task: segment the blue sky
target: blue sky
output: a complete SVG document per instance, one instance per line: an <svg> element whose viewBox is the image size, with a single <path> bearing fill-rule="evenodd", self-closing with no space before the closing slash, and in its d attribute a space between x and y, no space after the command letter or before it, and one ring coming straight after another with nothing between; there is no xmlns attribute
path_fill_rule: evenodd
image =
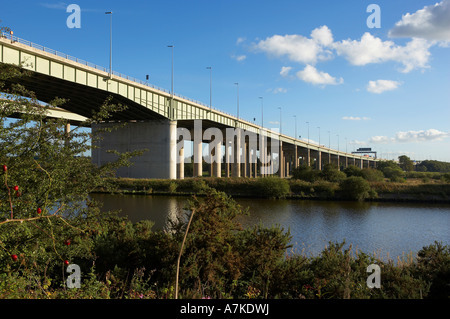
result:
<svg viewBox="0 0 450 319"><path fill-rule="evenodd" d="M297 134L306 139L312 140L337 149L352 151L359 147L372 147L384 158L395 159L404 153L414 159L436 159L450 162L450 0L436 1L423 0L367 1L236 0L78 1L27 0L6 2L0 12L1 25L10 27L16 36L103 66L109 67L109 34L110 20L105 11L113 11L113 70L144 80L148 73L152 84L167 89L171 88L171 49L166 45L174 45L174 92L209 105L210 97L210 72L206 67L212 67L212 99L214 107L232 114L237 114L237 86L239 82L239 117L261 124L261 101L264 107L264 126L271 128L279 128L281 106L282 132L294 136L297 121ZM81 28L68 28L66 7L73 2L81 7ZM369 28L367 20L375 11L366 12L369 4L377 4L380 10L381 27Z"/></svg>

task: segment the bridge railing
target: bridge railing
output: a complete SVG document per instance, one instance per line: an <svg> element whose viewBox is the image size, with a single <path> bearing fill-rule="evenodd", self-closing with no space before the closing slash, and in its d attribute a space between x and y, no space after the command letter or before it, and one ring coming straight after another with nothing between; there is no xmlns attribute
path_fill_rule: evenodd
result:
<svg viewBox="0 0 450 319"><path fill-rule="evenodd" d="M8 39L13 43L19 43L57 56L63 58L91 67L104 72L110 73L110 69L98 65L61 52L32 42L18 37L6 32L0 31L0 37ZM138 83L163 92L170 94L170 90L165 89L154 85L142 80L121 73L116 71L112 71L112 74L121 78ZM184 99L197 104L210 108L210 106L204 103L187 97L176 93L172 95ZM216 108L212 107L212 109L219 111L226 114L232 115L225 112L221 111Z"/></svg>

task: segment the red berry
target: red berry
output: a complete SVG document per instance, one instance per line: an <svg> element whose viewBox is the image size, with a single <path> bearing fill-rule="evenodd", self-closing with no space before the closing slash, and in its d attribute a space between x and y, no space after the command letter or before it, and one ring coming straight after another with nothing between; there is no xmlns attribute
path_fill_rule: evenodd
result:
<svg viewBox="0 0 450 319"><path fill-rule="evenodd" d="M8 168L7 167L6 165L3 165L3 171L6 172Z"/></svg>
<svg viewBox="0 0 450 319"><path fill-rule="evenodd" d="M16 187L15 185L13 189L16 191L20 190L19 189L19 186L16 185Z"/></svg>
<svg viewBox="0 0 450 319"><path fill-rule="evenodd" d="M37 214L41 214L42 213L42 209L40 208L37 209Z"/></svg>
<svg viewBox="0 0 450 319"><path fill-rule="evenodd" d="M12 260L15 261L18 259L18 256L14 254L12 255L11 256Z"/></svg>
<svg viewBox="0 0 450 319"><path fill-rule="evenodd" d="M67 246L71 244L70 240L67 240L63 243Z"/></svg>
<svg viewBox="0 0 450 319"><path fill-rule="evenodd" d="M18 190L15 195L17 196L15 197L20 197L21 195L21 194Z"/></svg>
<svg viewBox="0 0 450 319"><path fill-rule="evenodd" d="M69 265L69 261L67 260L65 260L64 263L65 265Z"/></svg>

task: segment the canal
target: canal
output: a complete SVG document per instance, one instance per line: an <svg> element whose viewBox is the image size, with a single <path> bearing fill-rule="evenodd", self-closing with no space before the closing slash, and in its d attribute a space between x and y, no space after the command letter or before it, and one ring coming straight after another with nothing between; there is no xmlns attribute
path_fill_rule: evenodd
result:
<svg viewBox="0 0 450 319"><path fill-rule="evenodd" d="M268 227L277 224L290 231L292 238L291 242L293 246L292 251L310 256L319 254L329 242L346 242L346 247L351 244L353 250L357 249L368 254L373 254L384 260L392 259L395 263L398 257L405 257L409 254L415 255L421 248L439 241L446 245L450 245L450 204L432 204L426 203L420 204L373 202L345 202L298 200L242 199L235 199L241 206L249 208L250 214L239 218L243 226L250 226L260 223ZM103 210L115 210L120 209L122 215L126 215L131 221L150 220L154 222L154 230L160 230L166 228L168 220L184 214L184 207L189 197L169 196L93 194L93 198L103 203Z"/></svg>

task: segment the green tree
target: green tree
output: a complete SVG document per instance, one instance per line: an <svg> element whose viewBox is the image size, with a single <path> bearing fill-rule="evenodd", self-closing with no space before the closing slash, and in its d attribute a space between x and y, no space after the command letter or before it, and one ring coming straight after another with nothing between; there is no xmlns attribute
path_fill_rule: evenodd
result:
<svg viewBox="0 0 450 319"><path fill-rule="evenodd" d="M414 170L414 164L412 160L407 156L405 155L401 155L403 156L399 156L399 166L405 171L409 172Z"/></svg>
<svg viewBox="0 0 450 319"><path fill-rule="evenodd" d="M368 182L364 178L357 176L352 176L347 178L340 183L340 190L343 198L353 200L361 201L365 199L370 197L371 188Z"/></svg>
<svg viewBox="0 0 450 319"><path fill-rule="evenodd" d="M57 98L45 105L38 101L35 94L19 83L30 74L17 66L0 64L0 90L4 97L0 106L0 177L1 181L0 196L0 273L7 277L16 272L28 279L28 283L24 291L38 291L43 293L51 286L56 287L56 280L62 279L61 267L73 262L82 263L88 259L92 262L94 257L91 253L92 235L98 233L98 226L102 217L96 205L87 196L98 187L110 188L104 177L113 176L117 167L129 164L129 159L140 152L121 154L116 162L99 167L92 164L90 158L84 155L92 149L97 137L80 126L72 130L69 135L65 131L67 121L62 119L51 119L47 117L47 112L50 107L63 107L65 101ZM106 119L109 114L124 107L111 104L109 99L82 126L87 126Z"/></svg>

